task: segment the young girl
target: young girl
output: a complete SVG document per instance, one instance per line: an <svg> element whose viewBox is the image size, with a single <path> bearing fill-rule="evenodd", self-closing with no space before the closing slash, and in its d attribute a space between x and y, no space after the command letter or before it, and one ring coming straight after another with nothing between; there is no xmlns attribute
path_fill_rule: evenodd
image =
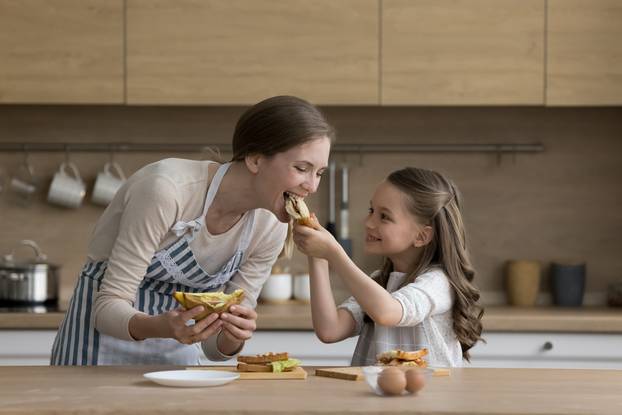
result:
<svg viewBox="0 0 622 415"><path fill-rule="evenodd" d="M352 336L360 335L352 360L352 366L374 365L378 354L392 349L413 350L425 347L430 351L427 357L429 366L456 367L469 358L468 350L480 339L483 310L478 304L479 291L473 284L474 273L467 251L460 196L455 185L441 174L427 170L409 167L393 172L378 186L373 195L365 225L366 231L365 248L366 254L376 254L386 257L382 269L373 273L371 279L353 263L332 235L318 225L318 230L299 225L294 228L294 240L298 248L309 257L309 269L311 277L311 298L313 326L320 340L327 343L336 342ZM345 282L353 296L337 307L334 302L329 279L329 265Z"/></svg>

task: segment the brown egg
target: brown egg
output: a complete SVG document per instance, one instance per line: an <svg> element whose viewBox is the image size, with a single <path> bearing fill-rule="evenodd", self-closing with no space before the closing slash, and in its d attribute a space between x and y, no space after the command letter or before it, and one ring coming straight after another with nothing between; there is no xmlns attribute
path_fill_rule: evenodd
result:
<svg viewBox="0 0 622 415"><path fill-rule="evenodd" d="M407 383L405 375L403 371L395 367L390 367L385 369L379 374L378 379L378 385L383 392L388 395L397 395L401 394L404 390Z"/></svg>
<svg viewBox="0 0 622 415"><path fill-rule="evenodd" d="M406 384L406 390L411 393L416 393L424 387L426 381L425 376L420 370L416 369L410 369L405 372Z"/></svg>

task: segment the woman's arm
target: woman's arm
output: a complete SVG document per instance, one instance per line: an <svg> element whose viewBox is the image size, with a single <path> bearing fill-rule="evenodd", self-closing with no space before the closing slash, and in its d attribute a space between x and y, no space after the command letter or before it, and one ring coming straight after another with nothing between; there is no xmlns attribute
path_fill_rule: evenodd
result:
<svg viewBox="0 0 622 415"><path fill-rule="evenodd" d="M176 189L173 183L167 178L155 175L151 175L131 184L124 196L122 211L117 212L120 217L114 241L108 258L106 271L98 293L94 300L94 315L96 328L103 333L126 340L145 338L133 332L136 327L160 321L136 310L133 306L138 288L159 245L176 219L176 215L179 209L176 199ZM160 334L148 326L140 333ZM103 238L108 237L103 229L98 237Z"/></svg>
<svg viewBox="0 0 622 415"><path fill-rule="evenodd" d="M311 304L313 326L317 336L323 343L332 343L337 342L349 337L353 334L356 327L356 323L351 315L348 311L341 309L337 309L330 284L328 263L326 260L310 257L308 259L310 278Z"/></svg>
<svg viewBox="0 0 622 415"><path fill-rule="evenodd" d="M217 337L217 342L210 339L202 344L203 349L206 355L210 360L219 361L229 359L241 350L245 341L251 338L256 328L257 314L255 310L257 299L263 285L268 277L281 249L286 236L287 226L277 221L272 214L255 213L255 222L253 228L253 236L247 249L246 258L233 278L225 284L225 292L232 292L237 289L244 289L244 298L241 304L232 306L229 311L221 314L222 330Z"/></svg>

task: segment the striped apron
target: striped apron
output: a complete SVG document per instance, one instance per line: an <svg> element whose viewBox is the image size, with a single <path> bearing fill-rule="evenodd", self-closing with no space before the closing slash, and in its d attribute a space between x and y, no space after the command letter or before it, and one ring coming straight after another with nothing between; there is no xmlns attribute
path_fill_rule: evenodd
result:
<svg viewBox="0 0 622 415"><path fill-rule="evenodd" d="M126 341L99 332L94 326L93 301L99 289L107 267L107 260L87 263L82 270L64 319L60 326L53 344L51 360L51 365L111 365L156 364L197 365L202 354L200 344L184 345L174 339L152 338L141 341ZM190 248L190 243L204 225L205 217L230 163L226 163L219 167L208 190L201 216L189 222L177 222L171 230L180 238L169 246L155 253L138 288L134 304L136 310L152 315L164 313L179 307L172 296L175 291L198 292L220 291L239 269L249 242L254 219L254 211L248 212L238 247L232 257L215 274L209 274L201 268Z"/></svg>

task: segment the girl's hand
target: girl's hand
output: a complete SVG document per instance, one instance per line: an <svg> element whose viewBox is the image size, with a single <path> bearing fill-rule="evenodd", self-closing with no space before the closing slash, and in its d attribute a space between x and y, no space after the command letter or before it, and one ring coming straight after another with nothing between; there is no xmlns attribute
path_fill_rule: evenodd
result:
<svg viewBox="0 0 622 415"><path fill-rule="evenodd" d="M257 314L254 309L239 305L234 305L229 308L228 312L221 313L219 321L223 321L222 330L222 335L226 337L230 342L237 343L243 342L251 338L253 333L256 329L256 324Z"/></svg>
<svg viewBox="0 0 622 415"><path fill-rule="evenodd" d="M298 249L303 253L312 257L328 259L329 257L339 246L334 237L325 229L318 224L316 229L301 225L296 224L293 229L293 239ZM317 224L317 220L313 214L313 219Z"/></svg>
<svg viewBox="0 0 622 415"><path fill-rule="evenodd" d="M181 343L189 345L194 343L203 341L215 334L221 329L223 323L218 317L217 313L212 314L190 326L186 325L187 321L192 319L203 311L203 306L198 306L189 310L177 309L158 315L163 320L168 336L175 339Z"/></svg>

